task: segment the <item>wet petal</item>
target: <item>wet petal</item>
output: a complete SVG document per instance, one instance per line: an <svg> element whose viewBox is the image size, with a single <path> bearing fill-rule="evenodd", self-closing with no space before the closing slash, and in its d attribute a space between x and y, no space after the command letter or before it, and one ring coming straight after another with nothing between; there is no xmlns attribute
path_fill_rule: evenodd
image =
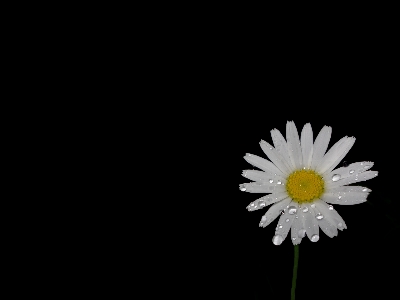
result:
<svg viewBox="0 0 400 300"><path fill-rule="evenodd" d="M267 226L277 218L282 210L287 207L290 202L293 201L289 198L287 198L283 200L279 202L278 202L271 206L267 212L263 217L260 223L261 228L262 227L266 227Z"/></svg>
<svg viewBox="0 0 400 300"><path fill-rule="evenodd" d="M334 188L342 186L360 182L368 180L374 178L378 175L378 171L367 171L360 174L352 175L348 177L343 179L339 179L339 180L334 182L330 181L327 184L327 188L331 189Z"/></svg>
<svg viewBox="0 0 400 300"><path fill-rule="evenodd" d="M341 180L342 179L362 173L368 170L372 167L374 163L372 162L366 161L362 161L364 162L359 162L353 163L349 165L346 167L341 167L330 172L324 174L323 176L324 180L328 183L328 186L332 181L333 183L332 178L334 175L340 175Z"/></svg>
<svg viewBox="0 0 400 300"><path fill-rule="evenodd" d="M240 190L243 191L251 193L269 193L280 192L284 192L287 190L283 186L275 184L257 182L253 182L251 183L244 183L239 185Z"/></svg>
<svg viewBox="0 0 400 300"><path fill-rule="evenodd" d="M250 203L247 207L248 210L251 211L257 210L269 205L280 201L284 199L288 198L287 193L285 192L276 192L278 193L273 193L273 194L262 197Z"/></svg>
<svg viewBox="0 0 400 300"><path fill-rule="evenodd" d="M299 217L300 215L299 211L296 215L298 218L295 217L295 219L293 221L291 229L291 239L293 244L296 245L301 243L302 237L303 236L299 236L299 231L305 227L302 222L301 218Z"/></svg>
<svg viewBox="0 0 400 300"><path fill-rule="evenodd" d="M321 199L326 202L328 203L344 205L352 205L361 203L366 202L366 199L369 193L367 192L346 192L336 191L338 192L334 192L326 193L324 194Z"/></svg>
<svg viewBox="0 0 400 300"><path fill-rule="evenodd" d="M244 170L242 174L242 176L251 180L259 182L263 182L268 183L272 185L283 185L287 182L286 181L283 177L265 172L256 170ZM270 182L272 179L272 183Z"/></svg>
<svg viewBox="0 0 400 300"><path fill-rule="evenodd" d="M286 238L292 225L293 221L295 218L296 214L289 214L287 210L286 210L285 214L282 214L278 222L277 229L276 227L275 235L279 235L282 237L282 241L284 241ZM293 206L297 207L297 203L292 201L289 205L290 206L288 207Z"/></svg>
<svg viewBox="0 0 400 300"><path fill-rule="evenodd" d="M347 229L347 228L346 224L342 218L332 206L332 210L329 210L329 206L325 201L317 200L318 201L314 201L314 202L318 208L326 217L331 224L335 226L340 230Z"/></svg>
<svg viewBox="0 0 400 300"><path fill-rule="evenodd" d="M315 213L312 207L307 205L308 209L309 208L308 212L305 213L302 211L304 218L306 233L309 239L314 242L313 238L316 234L318 237L319 233L319 227L317 221L317 220L315 217Z"/></svg>

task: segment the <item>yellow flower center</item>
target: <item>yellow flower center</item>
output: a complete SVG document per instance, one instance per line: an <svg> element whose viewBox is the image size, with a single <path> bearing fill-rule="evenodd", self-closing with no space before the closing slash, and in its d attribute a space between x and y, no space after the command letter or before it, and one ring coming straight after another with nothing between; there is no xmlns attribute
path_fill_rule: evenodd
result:
<svg viewBox="0 0 400 300"><path fill-rule="evenodd" d="M323 194L324 190L324 182L323 178L319 174L312 170L297 170L289 175L287 179L286 186L287 192L291 198L295 201L299 203L307 202L311 202L315 199L319 198Z"/></svg>

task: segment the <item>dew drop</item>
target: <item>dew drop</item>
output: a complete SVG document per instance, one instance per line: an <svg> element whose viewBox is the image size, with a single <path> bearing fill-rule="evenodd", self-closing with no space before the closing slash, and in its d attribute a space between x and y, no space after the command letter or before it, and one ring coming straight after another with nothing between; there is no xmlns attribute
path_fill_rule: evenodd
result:
<svg viewBox="0 0 400 300"><path fill-rule="evenodd" d="M271 147L268 149L272 150L274 148Z"/></svg>
<svg viewBox="0 0 400 300"><path fill-rule="evenodd" d="M305 229L300 229L298 232L298 237L302 238L305 237L306 231Z"/></svg>
<svg viewBox="0 0 400 300"><path fill-rule="evenodd" d="M267 220L266 216L263 216L261 220L262 222L266 222L266 218Z"/></svg>
<svg viewBox="0 0 400 300"><path fill-rule="evenodd" d="M289 222L289 219L286 219L285 222Z"/></svg>
<svg viewBox="0 0 400 300"><path fill-rule="evenodd" d="M338 224L338 228L343 228L343 224L341 222L339 223Z"/></svg>
<svg viewBox="0 0 400 300"><path fill-rule="evenodd" d="M270 178L269 183L273 183L273 180L271 179Z"/></svg>
<svg viewBox="0 0 400 300"><path fill-rule="evenodd" d="M279 235L275 235L272 240L273 244L276 245L280 245L283 241L283 237Z"/></svg>
<svg viewBox="0 0 400 300"><path fill-rule="evenodd" d="M350 170L349 173L352 174L356 171L354 170Z"/></svg>
<svg viewBox="0 0 400 300"><path fill-rule="evenodd" d="M363 161L362 163L361 161L361 165L364 165Z"/></svg>
<svg viewBox="0 0 400 300"><path fill-rule="evenodd" d="M258 204L260 207L264 207L266 205L264 201L263 202L262 200L258 202Z"/></svg>
<svg viewBox="0 0 400 300"><path fill-rule="evenodd" d="M296 237L293 237L292 240L295 241L296 239Z"/></svg>
<svg viewBox="0 0 400 300"><path fill-rule="evenodd" d="M279 230L280 229L284 227L281 225L278 226Z"/></svg>
<svg viewBox="0 0 400 300"><path fill-rule="evenodd" d="M308 212L308 207L306 207L302 210L304 213Z"/></svg>
<svg viewBox="0 0 400 300"><path fill-rule="evenodd" d="M311 207L314 208L315 208L315 204L311 204Z"/></svg>
<svg viewBox="0 0 400 300"><path fill-rule="evenodd" d="M254 206L254 202L253 204L252 202L250 206Z"/></svg>
<svg viewBox="0 0 400 300"><path fill-rule="evenodd" d="M316 217L316 219L320 220L324 218L325 217L321 214L317 214Z"/></svg>
<svg viewBox="0 0 400 300"><path fill-rule="evenodd" d="M366 192L369 190L366 188L365 188L361 191Z"/></svg>
<svg viewBox="0 0 400 300"><path fill-rule="evenodd" d="M319 239L319 235L315 234L311 237L311 241L313 242L317 242Z"/></svg>
<svg viewBox="0 0 400 300"><path fill-rule="evenodd" d="M292 215L296 213L297 212L297 208L294 206L290 206L288 209L289 214Z"/></svg>
<svg viewBox="0 0 400 300"><path fill-rule="evenodd" d="M337 181L342 177L338 174L336 174L332 176L332 181L336 182Z"/></svg>
<svg viewBox="0 0 400 300"><path fill-rule="evenodd" d="M343 196L338 196L338 199L341 199L342 197Z"/></svg>
<svg viewBox="0 0 400 300"><path fill-rule="evenodd" d="M365 170L366 169L370 166L364 166Z"/></svg>
<svg viewBox="0 0 400 300"><path fill-rule="evenodd" d="M331 205L329 205L329 210L333 210L333 206Z"/></svg>
<svg viewBox="0 0 400 300"><path fill-rule="evenodd" d="M242 183L239 188L240 188L241 191L246 191L246 189L244 185Z"/></svg>
<svg viewBox="0 0 400 300"><path fill-rule="evenodd" d="M277 183L279 186L282 182L281 181L277 181Z"/></svg>

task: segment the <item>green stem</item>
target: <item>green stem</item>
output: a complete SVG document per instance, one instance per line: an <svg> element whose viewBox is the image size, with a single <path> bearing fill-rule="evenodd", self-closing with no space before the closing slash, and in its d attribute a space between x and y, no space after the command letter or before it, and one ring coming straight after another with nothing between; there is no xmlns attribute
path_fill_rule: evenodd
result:
<svg viewBox="0 0 400 300"><path fill-rule="evenodd" d="M295 294L297 275L298 266L299 250L299 245L295 245L294 248L294 261L293 274L292 283L291 296L291 300L295 300Z"/></svg>

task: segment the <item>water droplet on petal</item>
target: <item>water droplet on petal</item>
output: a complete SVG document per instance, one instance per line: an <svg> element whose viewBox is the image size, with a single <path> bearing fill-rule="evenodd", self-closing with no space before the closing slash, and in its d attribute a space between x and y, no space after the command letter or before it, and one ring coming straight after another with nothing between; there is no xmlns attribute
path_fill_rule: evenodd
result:
<svg viewBox="0 0 400 300"><path fill-rule="evenodd" d="M273 180L271 179L270 178L269 183L273 183Z"/></svg>
<svg viewBox="0 0 400 300"><path fill-rule="evenodd" d="M338 196L338 199L341 199L342 197L343 196Z"/></svg>
<svg viewBox="0 0 400 300"><path fill-rule="evenodd" d="M333 206L331 205L329 205L329 210L333 210Z"/></svg>
<svg viewBox="0 0 400 300"><path fill-rule="evenodd" d="M352 174L356 171L354 170L350 170L349 173Z"/></svg>
<svg viewBox="0 0 400 300"><path fill-rule="evenodd" d="M289 222L289 219L286 219L285 222Z"/></svg>
<svg viewBox="0 0 400 300"><path fill-rule="evenodd" d="M338 228L343 228L343 224L341 222L339 223L338 224Z"/></svg>
<svg viewBox="0 0 400 300"><path fill-rule="evenodd" d="M308 213L308 207L305 207L302 211L306 213L307 211Z"/></svg>
<svg viewBox="0 0 400 300"><path fill-rule="evenodd" d="M296 237L293 237L292 240L295 241L296 239Z"/></svg>
<svg viewBox="0 0 400 300"><path fill-rule="evenodd" d="M298 232L298 236L301 238L305 237L306 231L305 229L300 229Z"/></svg>
<svg viewBox="0 0 400 300"><path fill-rule="evenodd" d="M246 191L246 189L244 185L245 184L241 184L239 187L241 191Z"/></svg>
<svg viewBox="0 0 400 300"><path fill-rule="evenodd" d="M294 214L297 212L297 208L294 206L290 206L288 209L289 214L293 215Z"/></svg>
<svg viewBox="0 0 400 300"><path fill-rule="evenodd" d="M280 181L276 181L278 182L276 183L280 185L282 182Z"/></svg>
<svg viewBox="0 0 400 300"><path fill-rule="evenodd" d="M258 202L258 204L260 207L264 207L266 205L264 201L263 202L262 200Z"/></svg>
<svg viewBox="0 0 400 300"><path fill-rule="evenodd" d="M315 204L311 204L311 207L314 208L315 208Z"/></svg>
<svg viewBox="0 0 400 300"><path fill-rule="evenodd" d="M265 217L267 216L263 216L261 220L263 222L265 222L267 218Z"/></svg>
<svg viewBox="0 0 400 300"><path fill-rule="evenodd" d="M251 206L254 206L254 203L251 203Z"/></svg>
<svg viewBox="0 0 400 300"><path fill-rule="evenodd" d="M366 188L365 188L361 191L366 192L369 190Z"/></svg>
<svg viewBox="0 0 400 300"><path fill-rule="evenodd" d="M364 165L363 161L362 163L361 161L361 165Z"/></svg>
<svg viewBox="0 0 400 300"><path fill-rule="evenodd" d="M275 235L272 240L273 244L278 245L280 245L283 241L283 237L279 235Z"/></svg>
<svg viewBox="0 0 400 300"><path fill-rule="evenodd" d="M315 234L311 237L311 241L313 242L317 242L319 239L319 235Z"/></svg>
<svg viewBox="0 0 400 300"><path fill-rule="evenodd" d="M320 213L316 215L316 219L320 220L324 218L322 214L320 214Z"/></svg>
<svg viewBox="0 0 400 300"><path fill-rule="evenodd" d="M336 174L332 176L332 181L336 182L337 181L342 177L338 174Z"/></svg>
<svg viewBox="0 0 400 300"><path fill-rule="evenodd" d="M279 230L280 229L284 227L281 225L278 226Z"/></svg>

